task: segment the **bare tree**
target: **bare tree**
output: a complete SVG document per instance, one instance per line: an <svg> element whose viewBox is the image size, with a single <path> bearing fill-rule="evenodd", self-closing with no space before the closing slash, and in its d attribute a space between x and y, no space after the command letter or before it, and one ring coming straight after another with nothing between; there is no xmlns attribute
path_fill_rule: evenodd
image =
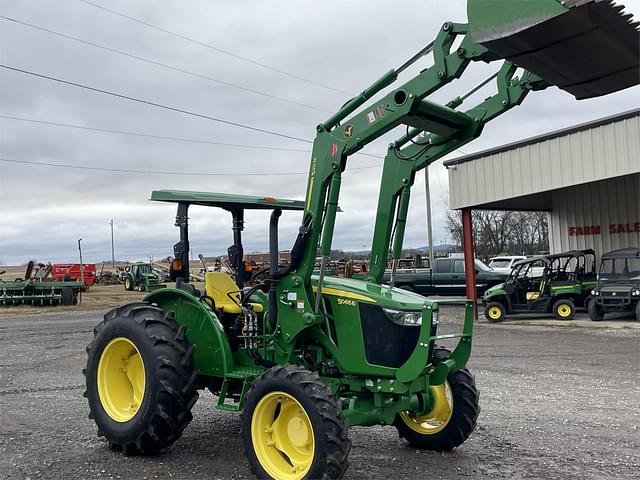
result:
<svg viewBox="0 0 640 480"><path fill-rule="evenodd" d="M503 211L473 210L472 215L472 222L474 233L474 246L477 257L486 258L503 253L519 254L524 255L537 253L544 250L548 250L548 227L547 214L543 212L525 212ZM460 211L447 211L446 227L453 241L458 245L462 246L462 224Z"/></svg>

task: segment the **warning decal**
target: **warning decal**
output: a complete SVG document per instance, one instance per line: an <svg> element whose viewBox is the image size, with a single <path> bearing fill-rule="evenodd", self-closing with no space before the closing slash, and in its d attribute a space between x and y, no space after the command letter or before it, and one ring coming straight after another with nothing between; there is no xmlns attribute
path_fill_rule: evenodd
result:
<svg viewBox="0 0 640 480"><path fill-rule="evenodd" d="M371 124L380 118L384 116L385 113L384 106L381 105L377 107L372 111L367 113L367 119L369 124Z"/></svg>

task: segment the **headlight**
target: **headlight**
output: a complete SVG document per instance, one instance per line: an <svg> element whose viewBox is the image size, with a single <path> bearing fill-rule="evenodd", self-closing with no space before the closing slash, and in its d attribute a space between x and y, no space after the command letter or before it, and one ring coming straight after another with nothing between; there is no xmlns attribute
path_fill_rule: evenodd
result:
<svg viewBox="0 0 640 480"><path fill-rule="evenodd" d="M591 290L591 295L595 295L596 294L595 290Z"/></svg>
<svg viewBox="0 0 640 480"><path fill-rule="evenodd" d="M632 292L632 295L636 296L640 296L640 290L636 290Z"/></svg>
<svg viewBox="0 0 640 480"><path fill-rule="evenodd" d="M405 326L418 326L422 324L422 316L421 312L409 312L383 308L383 310L388 319L394 323Z"/></svg>
<svg viewBox="0 0 640 480"><path fill-rule="evenodd" d="M432 312L432 325L439 325L439 311L437 310L433 311Z"/></svg>

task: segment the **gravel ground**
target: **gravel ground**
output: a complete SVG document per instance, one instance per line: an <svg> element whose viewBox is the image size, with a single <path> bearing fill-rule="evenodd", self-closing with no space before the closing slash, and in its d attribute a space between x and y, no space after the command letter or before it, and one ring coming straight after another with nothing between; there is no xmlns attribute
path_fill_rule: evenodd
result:
<svg viewBox="0 0 640 480"><path fill-rule="evenodd" d="M468 441L450 454L416 451L400 440L392 427L353 428L350 432L353 443L346 479L409 478L452 479L456 478L637 479L640 468L640 373L640 331L628 329L555 328L542 326L492 325L481 323L476 326L475 347L470 365L481 393L481 412L476 430ZM58 312L27 316L0 316L0 478L130 478L141 479L164 478L187 479L246 478L250 475L242 451L238 415L218 412L213 408L214 396L204 392L194 409L194 420L175 445L157 457L127 457L109 450L103 440L97 438L95 425L87 417L88 409L83 393L84 349L102 312ZM442 310L445 323L462 314L455 306Z"/></svg>

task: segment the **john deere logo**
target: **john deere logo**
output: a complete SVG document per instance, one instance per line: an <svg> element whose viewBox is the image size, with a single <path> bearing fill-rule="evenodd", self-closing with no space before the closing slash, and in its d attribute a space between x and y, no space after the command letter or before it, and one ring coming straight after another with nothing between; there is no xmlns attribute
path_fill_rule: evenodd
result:
<svg viewBox="0 0 640 480"><path fill-rule="evenodd" d="M352 137L353 131L354 128L352 124L348 124L350 125L346 125L344 131L344 135L347 139L348 138Z"/></svg>

